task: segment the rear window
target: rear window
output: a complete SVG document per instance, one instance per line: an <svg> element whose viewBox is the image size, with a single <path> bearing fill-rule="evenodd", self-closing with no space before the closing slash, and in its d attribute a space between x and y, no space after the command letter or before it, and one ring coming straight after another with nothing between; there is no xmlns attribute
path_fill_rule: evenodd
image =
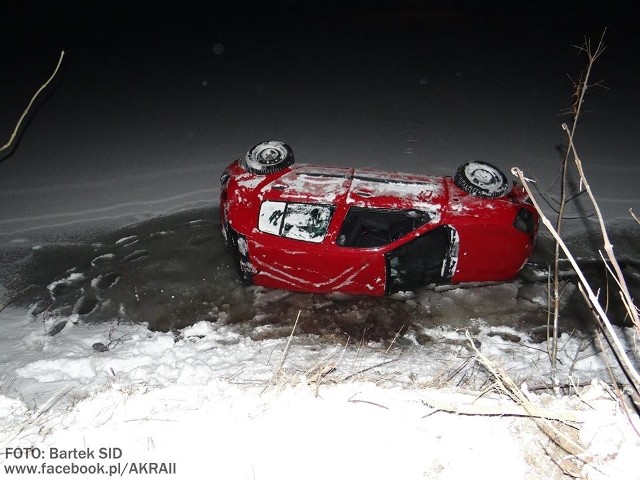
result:
<svg viewBox="0 0 640 480"><path fill-rule="evenodd" d="M328 205L269 201L265 201L261 206L258 222L258 227L260 231L289 238L315 243L319 243L323 241L326 235L333 212L333 207Z"/></svg>

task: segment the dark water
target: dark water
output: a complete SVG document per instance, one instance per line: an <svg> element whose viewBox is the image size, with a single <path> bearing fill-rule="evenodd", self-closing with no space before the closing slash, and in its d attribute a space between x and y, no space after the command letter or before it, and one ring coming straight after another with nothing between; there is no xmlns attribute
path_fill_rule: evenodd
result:
<svg viewBox="0 0 640 480"><path fill-rule="evenodd" d="M217 207L161 217L107 233L98 233L73 241L49 243L35 248L6 247L0 254L3 270L2 283L12 304L29 307L34 318L44 317L60 329L71 314L84 322L116 320L147 323L152 330L176 330L203 320L228 324L251 339L288 336L297 318L296 332L355 339L394 340L410 330L416 332L438 326L473 329L480 319L485 324L510 327L533 338L545 339L547 332L547 281L545 269L554 245L541 235L532 261L515 281L498 284L429 287L419 290L413 296L377 298L296 293L245 286L238 279L231 257L225 248L219 226ZM592 317L577 288L573 272L567 268L563 273L561 327L563 331L593 329ZM585 271L608 305L612 318L618 323L625 323L625 312L615 297L614 283L608 279L601 262L584 261ZM637 264L627 259L622 262L630 286L635 293L640 292L640 269ZM430 340L417 335L418 342Z"/></svg>

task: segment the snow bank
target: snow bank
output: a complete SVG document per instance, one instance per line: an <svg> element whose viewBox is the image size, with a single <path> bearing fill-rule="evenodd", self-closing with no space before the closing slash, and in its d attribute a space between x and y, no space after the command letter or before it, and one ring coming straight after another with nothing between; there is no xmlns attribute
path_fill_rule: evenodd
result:
<svg viewBox="0 0 640 480"><path fill-rule="evenodd" d="M454 479L465 477L501 479L562 478L548 454L556 448L510 399L503 396L456 387L450 380L455 367L466 373L456 381L479 374L463 332L430 331L437 340L428 346L398 347L373 343L346 345L307 335L285 338L254 341L237 333L231 325L201 322L177 332L150 332L144 325L113 322L90 325L69 320L55 337L23 310L10 308L0 313L0 320L8 333L2 340L0 414L2 468L31 465L40 468L60 468L73 464L87 468L102 468L132 479L141 468L178 478L273 479L302 478L417 478ZM532 402L554 415L571 419L572 431L587 449L580 457L586 464L568 463L589 478L633 478L640 442L611 392L596 380L579 395L556 398L549 395L531 395ZM487 326L475 337L485 355L492 357L516 377L535 365L544 370L543 345L510 342L500 337L508 331ZM55 458L52 448L67 452L80 451L93 452L94 458ZM42 458L16 459L14 448L37 447ZM579 344L578 339L565 338L565 350L570 353ZM582 374L598 375L592 362ZM31 478L27 473L6 475L6 478Z"/></svg>

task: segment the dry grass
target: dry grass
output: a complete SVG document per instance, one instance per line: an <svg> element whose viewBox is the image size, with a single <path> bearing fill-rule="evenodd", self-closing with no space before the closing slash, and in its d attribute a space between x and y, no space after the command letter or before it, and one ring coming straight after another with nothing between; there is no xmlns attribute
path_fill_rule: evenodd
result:
<svg viewBox="0 0 640 480"><path fill-rule="evenodd" d="M561 199L555 226L542 210L529 185L530 181L521 169L514 167L511 171L522 183L540 216L541 221L554 238L556 242L553 295L551 299L553 313L553 339L551 351L552 374L555 378L555 364L557 360L557 340L560 302L558 273L559 269L558 263L562 252L579 277L579 289L592 311L603 338L609 346L632 387L634 400L640 405L640 377L633 362L623 347L619 334L613 327L607 314L607 304L603 305L598 292L594 290L563 239L561 228L564 208L567 202L567 173L572 159L579 179L580 193L587 194L600 228L602 250L597 251L599 255L618 287L618 293L636 330L636 334L640 334L640 321L638 317L638 310L630 293L621 268L616 258L606 227L606 223L590 185L574 141L578 123L587 91L594 85L589 82L594 64L605 50L604 33L597 45L593 46L588 37L578 49L587 59L586 67L579 80L574 83L574 101L570 110L573 117L572 126L562 123L562 128L567 137L567 147L562 169Z"/></svg>

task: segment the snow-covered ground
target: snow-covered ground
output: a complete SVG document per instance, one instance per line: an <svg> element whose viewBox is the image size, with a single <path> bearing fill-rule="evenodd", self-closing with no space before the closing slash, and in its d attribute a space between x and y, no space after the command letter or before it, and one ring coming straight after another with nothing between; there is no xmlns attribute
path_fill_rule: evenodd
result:
<svg viewBox="0 0 640 480"><path fill-rule="evenodd" d="M220 316L218 322L202 321L176 332L153 332L140 324L110 322L87 324L72 316L58 335L46 334L51 325L16 308L2 311L3 336L1 346L3 478L32 478L24 474L8 474L10 466L103 468L131 479L142 462L154 463L181 478L324 478L527 478L562 478L561 469L592 478L637 478L636 460L640 449L635 414L630 421L609 387L604 363L586 337L563 335L559 360L566 383L587 384L558 399L540 386L549 382L549 363L545 344L531 342L514 329L489 327L480 319L473 319L475 351L465 330L439 326L416 333L431 340L419 343L415 332L394 342L345 341L338 336L296 335L254 341ZM531 403L527 410L506 396L478 360L478 351L515 380ZM536 425L552 425L579 446L575 456L559 449ZM55 459L51 449L95 451L91 459ZM13 448L36 448L35 459L16 458ZM99 457L101 448L118 448L118 458ZM528 413L553 419L531 419Z"/></svg>
<svg viewBox="0 0 640 480"><path fill-rule="evenodd" d="M402 298L373 301L332 296L319 297L241 287L224 260L215 221L219 174L226 165L259 140L280 139L292 145L299 161L448 175L469 159L489 161L506 170L519 165L543 192L556 191L562 134L560 113L571 103L571 82L583 66L573 47L586 33L596 38L607 25L607 50L592 74L610 89L594 89L576 143L630 277L638 280L636 229L627 209L637 206L638 99L635 37L607 16L558 15L500 18L438 10L383 8L332 9L309 6L298 16L250 5L235 11L187 5L99 13L89 8L19 12L17 4L8 10L2 45L21 45L20 51L9 49L0 78L0 130L8 136L29 97L50 72L63 47L66 66L55 89L31 119L14 153L0 162L0 462L3 478L102 478L154 473L174 478L377 478L430 479L640 478L636 460L640 452L638 415L627 413L611 389L606 364L588 329L562 331L558 364L565 395L552 395L546 340L545 283L522 278L504 284L417 291ZM594 224L581 198L573 204L567 227L583 257L596 257L586 233ZM637 341L630 329L620 330L632 355ZM361 334L368 321L382 328L373 335ZM580 298L567 282L566 305ZM588 317L588 311L569 304L569 311ZM515 383L507 395L503 388L510 377ZM34 473L8 470L34 466ZM505 373L500 383L490 368ZM30 289L14 298L17 286Z"/></svg>

